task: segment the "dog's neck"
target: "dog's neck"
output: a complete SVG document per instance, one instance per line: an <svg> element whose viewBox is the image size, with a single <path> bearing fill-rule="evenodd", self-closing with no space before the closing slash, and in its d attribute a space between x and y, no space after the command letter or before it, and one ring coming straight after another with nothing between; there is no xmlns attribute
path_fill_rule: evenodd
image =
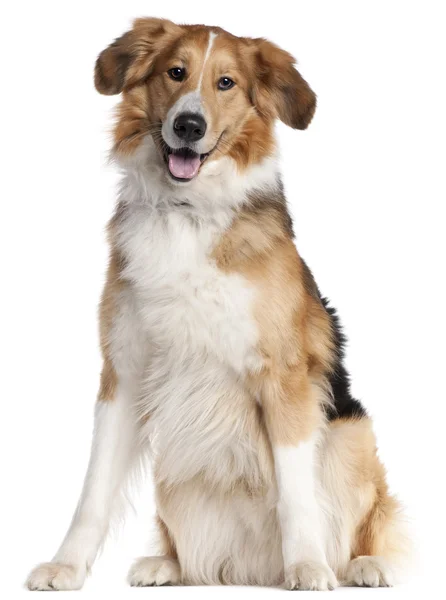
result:
<svg viewBox="0 0 446 600"><path fill-rule="evenodd" d="M116 157L116 161L123 173L119 197L120 202L124 204L142 204L158 212L176 210L190 213L200 219L214 218L218 214L220 219L225 214L233 214L246 203L249 194L258 191L276 190L280 184L277 154L267 157L261 162L247 167L243 172L239 172L236 164L232 159L225 157L204 164L197 178L187 183L176 183L171 179L151 137L147 136L132 157Z"/></svg>

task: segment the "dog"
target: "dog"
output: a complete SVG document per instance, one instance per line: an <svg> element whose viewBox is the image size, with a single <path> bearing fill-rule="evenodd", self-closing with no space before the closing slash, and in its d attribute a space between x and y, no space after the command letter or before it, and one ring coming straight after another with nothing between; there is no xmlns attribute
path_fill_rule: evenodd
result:
<svg viewBox="0 0 446 600"><path fill-rule="evenodd" d="M127 482L150 454L156 495L159 556L139 558L129 572L131 586L221 584L276 586L306 590L333 590L339 583L371 587L392 585L406 558L409 543L400 504L388 491L384 469L377 456L372 424L363 405L351 396L348 373L343 363L345 341L336 312L321 294L308 267L297 252L278 165L274 127L277 119L294 129L306 130L316 109L316 95L297 70L292 56L267 40L237 37L216 26L178 25L164 19L142 18L97 57L94 85L101 94L122 94L114 131L113 156L123 173L116 210L109 224L110 262L100 307L100 334L103 362L91 456L81 497L70 527L53 561L36 566L27 579L29 590L68 590L81 588L114 518L121 510Z"/></svg>

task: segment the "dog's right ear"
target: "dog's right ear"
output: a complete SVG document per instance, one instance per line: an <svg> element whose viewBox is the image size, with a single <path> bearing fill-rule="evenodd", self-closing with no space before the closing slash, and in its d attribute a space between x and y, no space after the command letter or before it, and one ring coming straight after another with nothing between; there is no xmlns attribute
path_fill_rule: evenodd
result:
<svg viewBox="0 0 446 600"><path fill-rule="evenodd" d="M247 38L248 46L254 50L254 66L252 70L254 77L254 83L251 94L253 102L260 114L270 117L278 118L287 125L295 129L306 129L312 120L316 107L316 95L294 66L295 60L291 55L274 44L262 38L251 39Z"/></svg>
<svg viewBox="0 0 446 600"><path fill-rule="evenodd" d="M185 32L183 28L168 20L153 18L141 18L134 21L132 29L124 34L101 53L96 61L94 79L96 89L102 94L109 95L119 94L122 90L136 85L150 76L157 56Z"/></svg>

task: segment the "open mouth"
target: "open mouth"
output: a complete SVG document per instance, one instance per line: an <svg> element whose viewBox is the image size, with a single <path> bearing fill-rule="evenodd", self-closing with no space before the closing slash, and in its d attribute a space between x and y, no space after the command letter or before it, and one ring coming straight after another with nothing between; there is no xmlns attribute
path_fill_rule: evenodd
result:
<svg viewBox="0 0 446 600"><path fill-rule="evenodd" d="M197 175L202 164L211 153L199 154L186 147L178 149L173 149L167 146L164 148L164 158L168 168L171 177L177 181L182 181L186 182L191 180Z"/></svg>

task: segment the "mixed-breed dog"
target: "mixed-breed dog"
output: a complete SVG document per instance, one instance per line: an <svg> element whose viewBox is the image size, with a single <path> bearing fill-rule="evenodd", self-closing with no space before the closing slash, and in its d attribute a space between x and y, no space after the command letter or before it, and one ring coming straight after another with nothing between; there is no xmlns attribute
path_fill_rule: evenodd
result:
<svg viewBox="0 0 446 600"><path fill-rule="evenodd" d="M337 316L319 290L308 267L296 250L278 165L274 127L277 118L294 129L306 129L314 115L317 97L295 67L293 57L265 39L239 38L217 27L177 25L164 19L137 19L131 29L99 54L95 70L95 86L101 94L122 94L115 125L113 155L123 173L116 210L108 226L110 258L100 309L100 332L103 362L91 456L81 497L68 532L53 560L35 567L26 581L31 590L68 590L82 587L112 522L123 508L126 485L150 454L156 495L159 555L139 558L129 572L130 585L229 584L284 586L289 589L324 590L343 584L374 587L392 585L407 560L409 544L400 505L388 491L384 469L377 456L372 425L363 406L351 396L343 355L344 339Z"/></svg>

